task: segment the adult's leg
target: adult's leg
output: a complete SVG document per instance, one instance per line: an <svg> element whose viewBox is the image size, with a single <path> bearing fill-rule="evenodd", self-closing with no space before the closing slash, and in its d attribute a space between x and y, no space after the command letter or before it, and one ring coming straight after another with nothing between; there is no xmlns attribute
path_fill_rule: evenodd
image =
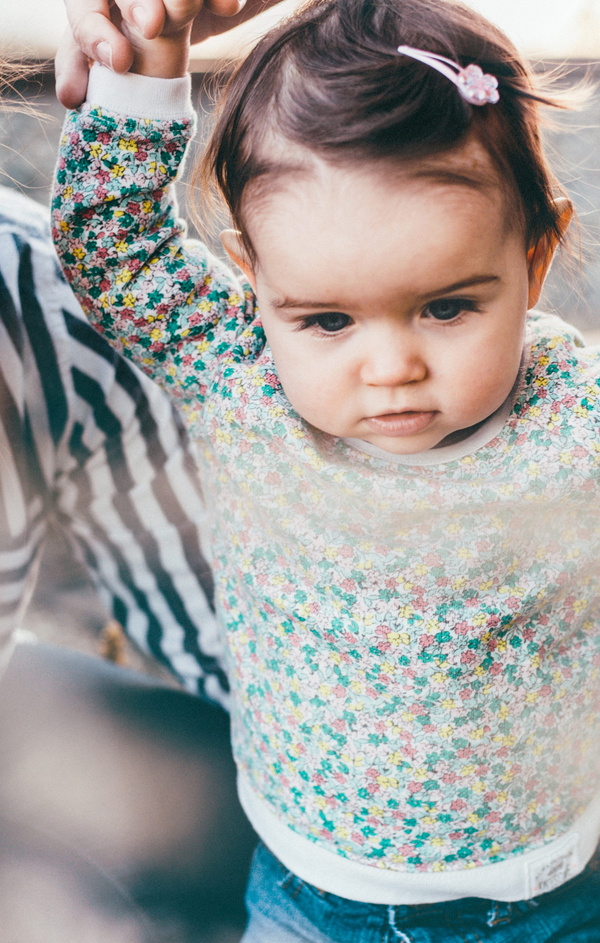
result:
<svg viewBox="0 0 600 943"><path fill-rule="evenodd" d="M169 939L201 941L239 939L245 920L243 892L255 837L237 801L228 719L222 710L182 691L149 681L146 677L87 656L42 645L18 646L0 683L0 815L0 914L9 906L15 920L23 919L33 896L26 888L41 887L32 911L39 912L40 940L49 943L62 920L66 928L60 943L89 943L83 932L84 921L95 919L100 927L119 919L133 942L165 938L166 927L174 928ZM11 939L38 943L29 928ZM68 896L51 893L53 873ZM78 910L81 934L73 936L69 929ZM102 938L122 943L116 928Z"/></svg>

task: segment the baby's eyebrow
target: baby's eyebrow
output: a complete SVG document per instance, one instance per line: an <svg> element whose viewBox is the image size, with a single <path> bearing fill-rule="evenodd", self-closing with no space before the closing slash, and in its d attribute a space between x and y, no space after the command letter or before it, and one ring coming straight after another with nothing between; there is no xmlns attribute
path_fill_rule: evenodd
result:
<svg viewBox="0 0 600 943"><path fill-rule="evenodd" d="M448 186L466 187L481 191L485 191L503 189L504 184L490 155L485 152L467 158L461 153L450 154L441 161L439 155L424 159L408 169L409 175L415 179L421 179Z"/></svg>
<svg viewBox="0 0 600 943"><path fill-rule="evenodd" d="M336 309L336 306L330 302L307 300L300 300L286 297L273 299L271 303L273 307L279 310L288 310L310 308L321 308Z"/></svg>
<svg viewBox="0 0 600 943"><path fill-rule="evenodd" d="M446 286L441 286L423 293L423 297L436 297L463 289L499 282L500 276L493 274L484 274L466 278ZM271 301L272 306L278 310L313 309L319 309L338 310L338 306L330 301L303 300L284 297L276 298Z"/></svg>
<svg viewBox="0 0 600 943"><path fill-rule="evenodd" d="M457 291L466 288L474 287L479 285L490 284L500 281L500 276L492 274L485 274L464 279L446 286L443 286L430 292L427 292L427 296L436 296Z"/></svg>
<svg viewBox="0 0 600 943"><path fill-rule="evenodd" d="M457 169L432 167L424 167L414 171L414 177L416 178L432 180L440 184L452 186L467 187L480 191L489 189L498 186L497 180L488 172L483 170L475 172L462 171Z"/></svg>

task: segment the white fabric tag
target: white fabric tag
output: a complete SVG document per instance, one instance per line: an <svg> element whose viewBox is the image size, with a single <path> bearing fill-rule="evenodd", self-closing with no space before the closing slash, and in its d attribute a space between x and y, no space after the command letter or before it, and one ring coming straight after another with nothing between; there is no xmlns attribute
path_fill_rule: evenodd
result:
<svg viewBox="0 0 600 943"><path fill-rule="evenodd" d="M554 890L579 873L577 849L579 836L575 834L568 837L569 841L559 850L555 850L553 854L534 863L528 863L528 898L539 896Z"/></svg>

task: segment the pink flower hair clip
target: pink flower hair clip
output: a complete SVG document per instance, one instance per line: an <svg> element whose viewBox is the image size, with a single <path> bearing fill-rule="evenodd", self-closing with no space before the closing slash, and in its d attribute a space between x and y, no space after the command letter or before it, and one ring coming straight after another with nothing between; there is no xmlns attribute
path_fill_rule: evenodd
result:
<svg viewBox="0 0 600 943"><path fill-rule="evenodd" d="M494 76L483 72L477 64L470 64L463 68L457 63L443 56L408 46L402 45L396 50L401 54L411 57L431 67L449 79L457 88L462 97L471 104L477 106L498 103L500 96L498 90L498 79Z"/></svg>

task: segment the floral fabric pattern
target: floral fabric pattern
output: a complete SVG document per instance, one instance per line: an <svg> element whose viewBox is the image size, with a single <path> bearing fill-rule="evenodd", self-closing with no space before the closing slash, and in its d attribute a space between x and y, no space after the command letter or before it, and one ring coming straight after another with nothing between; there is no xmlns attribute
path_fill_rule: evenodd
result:
<svg viewBox="0 0 600 943"><path fill-rule="evenodd" d="M494 439L470 454L437 464L405 465L368 455L309 426L293 411L280 385L251 289L196 242L187 242L169 191L191 129L187 123L135 120L90 107L67 118L53 205L53 230L66 274L95 325L180 400L194 438L212 524L211 550L219 618L227 635L235 759L268 808L297 833L349 859L400 871L438 871L483 865L542 845L567 830L598 789L600 728L600 531L598 514L600 351L580 347L569 327L555 318L530 318L525 371L508 421Z"/></svg>

